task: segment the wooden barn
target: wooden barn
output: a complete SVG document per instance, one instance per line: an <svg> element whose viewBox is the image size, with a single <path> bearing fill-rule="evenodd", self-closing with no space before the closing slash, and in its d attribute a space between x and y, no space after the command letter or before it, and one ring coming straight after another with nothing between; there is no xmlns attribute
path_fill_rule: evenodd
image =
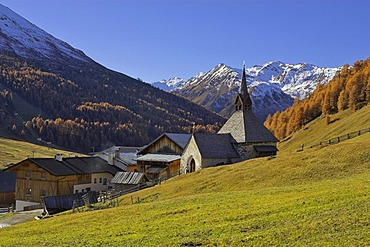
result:
<svg viewBox="0 0 370 247"><path fill-rule="evenodd" d="M0 170L0 207L8 207L14 205L15 205L15 192L16 178L16 174L13 172L4 172Z"/></svg>
<svg viewBox="0 0 370 247"><path fill-rule="evenodd" d="M253 158L276 155L277 151L276 145L278 141L276 137L262 124L254 114L252 110L252 101L248 91L245 70L245 66L243 66L242 79L240 89L234 104L235 106L234 112L216 135L208 134L193 134L183 153L181 161L181 169L182 173L193 172L199 169L216 165L233 163L244 160Z"/></svg>
<svg viewBox="0 0 370 247"><path fill-rule="evenodd" d="M181 155L185 147L191 136L190 134L164 133L156 139L142 149L142 150L138 152L138 157L136 158L137 164L137 171L145 174L148 178L152 180L157 179L165 179L179 174L180 169L180 165Z"/></svg>
<svg viewBox="0 0 370 247"><path fill-rule="evenodd" d="M107 190L111 186L109 182L117 172L122 170L117 167L110 165L105 161L98 157L83 157L63 158L59 154L54 158L29 158L18 163L6 169L6 172L16 172L16 187L15 191L16 207L16 211L22 211L26 207L30 207L39 205L43 202L42 197L47 196L68 195L81 192Z"/></svg>

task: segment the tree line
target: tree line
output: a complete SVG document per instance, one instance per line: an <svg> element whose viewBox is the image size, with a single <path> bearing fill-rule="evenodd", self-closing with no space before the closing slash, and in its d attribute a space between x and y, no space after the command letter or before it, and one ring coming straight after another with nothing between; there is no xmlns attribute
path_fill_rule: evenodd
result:
<svg viewBox="0 0 370 247"><path fill-rule="evenodd" d="M333 114L346 109L352 109L350 110L355 111L370 103L370 58L368 59L355 62L353 66L344 65L339 73L326 85L320 84L310 96L303 100L296 99L291 107L281 112L279 111L272 115L269 115L264 123L267 128L269 128L276 137L281 140L296 131L302 128L302 126L320 116L325 115Z"/></svg>

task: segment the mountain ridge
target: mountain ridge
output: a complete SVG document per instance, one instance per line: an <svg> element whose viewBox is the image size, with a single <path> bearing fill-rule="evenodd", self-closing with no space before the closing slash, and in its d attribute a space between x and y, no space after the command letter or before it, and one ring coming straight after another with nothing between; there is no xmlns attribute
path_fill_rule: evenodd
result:
<svg viewBox="0 0 370 247"><path fill-rule="evenodd" d="M340 70L340 67L334 68L322 68L308 63L290 64L279 61L272 61L264 64L246 68L246 75L247 81L254 105L254 111L262 121L268 115L285 109L293 104L294 98L298 97L302 99L310 95L319 84L325 84L333 78L336 73ZM222 63L217 65L209 71L205 73L202 72L195 76L187 80L182 79L182 83L176 84L172 83L170 92L180 95L193 101L225 117L229 117L233 110L233 102L239 89L241 77L241 69L236 69ZM166 80L161 80L162 84L168 83ZM217 99L215 95L219 96Z"/></svg>
<svg viewBox="0 0 370 247"><path fill-rule="evenodd" d="M1 5L0 10L0 82L2 91L0 95L5 103L0 106L0 121L4 128L0 129L0 134L16 136L20 139L26 138L29 132L34 132L43 142L50 142L58 146L82 152L89 152L93 146L96 151L116 144L137 146L144 145L164 132L182 132L189 133L194 129L198 131L216 131L219 125L224 122L223 118L190 101L158 89L148 84L119 72L106 68L85 55L83 52L52 36L12 11L8 8ZM23 99L25 103L19 107L27 105L36 110L27 114L29 118L19 122L15 116L18 102L13 93Z"/></svg>

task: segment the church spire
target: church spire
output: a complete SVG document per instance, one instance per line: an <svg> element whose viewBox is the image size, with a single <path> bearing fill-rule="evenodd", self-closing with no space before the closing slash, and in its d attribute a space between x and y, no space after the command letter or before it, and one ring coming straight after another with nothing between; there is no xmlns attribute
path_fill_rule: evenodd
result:
<svg viewBox="0 0 370 247"><path fill-rule="evenodd" d="M252 110L252 103L248 90L246 79L245 66L245 61L243 64L242 79L238 95L236 100L235 103L236 110L241 110L245 111L248 110Z"/></svg>

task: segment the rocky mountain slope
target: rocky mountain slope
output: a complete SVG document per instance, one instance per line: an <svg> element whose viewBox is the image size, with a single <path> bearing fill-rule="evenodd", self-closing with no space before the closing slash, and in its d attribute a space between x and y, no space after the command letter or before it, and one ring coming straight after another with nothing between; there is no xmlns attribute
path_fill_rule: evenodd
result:
<svg viewBox="0 0 370 247"><path fill-rule="evenodd" d="M332 79L340 68L323 68L313 65L304 63L296 64L289 64L278 61L267 63L261 66L257 65L246 69L247 81L254 104L254 111L262 121L269 114L283 110L292 105L294 98L298 98L302 99L311 94L318 84L325 84ZM200 73L191 79L183 81L178 84L171 84L171 92L185 97L225 117L229 116L233 110L233 102L239 89L241 77L241 69L232 68L224 64L220 64L206 73ZM163 79L162 84L167 83Z"/></svg>
<svg viewBox="0 0 370 247"><path fill-rule="evenodd" d="M52 36L4 6L0 4L0 72L0 97L4 103L0 105L0 134L25 139L30 136L37 142L50 143L82 152L89 152L93 147L94 151L114 145L130 145L137 146L144 145L166 131L171 132L190 132L195 124L197 130L209 131L215 130L224 119L200 106L188 100L163 91L145 83L106 68L86 56L83 52Z"/></svg>

